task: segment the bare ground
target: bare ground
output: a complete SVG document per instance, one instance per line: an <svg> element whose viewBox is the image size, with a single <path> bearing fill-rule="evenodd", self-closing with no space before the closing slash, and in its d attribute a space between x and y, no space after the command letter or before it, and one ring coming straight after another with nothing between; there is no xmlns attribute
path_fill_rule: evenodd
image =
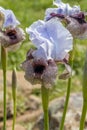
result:
<svg viewBox="0 0 87 130"><path fill-rule="evenodd" d="M19 127L24 130L26 128L24 128L20 125L19 124L19 123L30 122L34 121L40 114L42 111L40 107L41 101L38 97L33 95L32 92L35 89L40 89L40 85L33 86L28 82L24 79L24 73L22 72L17 72L17 115L16 124L17 122L16 130L18 129L19 130ZM13 109L12 97L11 86L11 78L12 73L13 72L9 71L7 73L7 96L6 94L7 98L7 125L8 129L6 130L10 130L12 125ZM0 110L0 129L2 129L3 125L3 97L3 79L2 74L3 76L2 70L0 70L0 107L1 105Z"/></svg>

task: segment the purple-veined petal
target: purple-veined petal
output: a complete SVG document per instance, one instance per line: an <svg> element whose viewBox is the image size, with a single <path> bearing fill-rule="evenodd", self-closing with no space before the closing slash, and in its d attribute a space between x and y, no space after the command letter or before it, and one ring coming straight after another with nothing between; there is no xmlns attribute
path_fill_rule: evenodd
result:
<svg viewBox="0 0 87 130"><path fill-rule="evenodd" d="M34 56L37 58L41 58L45 57L45 59L47 59L62 60L71 49L72 51L72 44L73 40L72 36L67 29L63 26L61 22L60 22L55 18L56 19L52 19L46 22L40 20L34 23L30 27L26 29L27 33L30 34L30 39L34 44L37 48L36 52L33 53L33 57Z"/></svg>
<svg viewBox="0 0 87 130"><path fill-rule="evenodd" d="M4 22L3 27L6 28L10 26L14 27L20 24L20 23L16 18L13 12L12 11L7 9L6 11L4 8L0 7L0 12L2 12L3 13L5 17L5 21Z"/></svg>

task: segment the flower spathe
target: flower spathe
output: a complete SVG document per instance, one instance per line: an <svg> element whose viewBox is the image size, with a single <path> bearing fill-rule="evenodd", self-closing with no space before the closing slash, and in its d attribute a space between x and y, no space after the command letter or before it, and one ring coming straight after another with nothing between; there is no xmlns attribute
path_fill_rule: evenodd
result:
<svg viewBox="0 0 87 130"><path fill-rule="evenodd" d="M18 47L19 49L19 47L21 43L25 38L25 34L22 28L19 28L18 26L20 23L16 18L13 12L14 11L12 11L8 9L5 10L4 8L0 7L0 14L4 15L3 16L2 20L3 18L3 24L1 24L0 29L1 27L0 36L0 41L1 45L9 50L13 50L14 52Z"/></svg>
<svg viewBox="0 0 87 130"><path fill-rule="evenodd" d="M63 26L60 21L59 21L55 18L56 19L52 19L46 22L41 20L38 21L34 23L28 28L26 30L27 33L30 34L30 39L34 45L38 48L32 55L36 58L39 59L37 58L42 58L42 57L47 60L52 59L54 59L56 61L63 60L69 51L72 50L73 46L72 44L73 40L72 36L66 28L64 27Z"/></svg>
<svg viewBox="0 0 87 130"><path fill-rule="evenodd" d="M35 50L31 50L27 53L27 57L25 61L22 63L22 67L25 72L25 79L26 79L33 84L37 82L43 83L45 87L49 88L53 86L56 80L58 72L58 68L56 62L60 62L61 60L62 64L65 58L66 60L66 56L71 49L72 51L72 44L73 40L72 36L69 32L61 23L61 22L56 19L52 19L46 22L41 20L39 20L33 23L30 27L26 29L26 32L30 35L30 39L34 45L35 45L37 49ZM61 77L63 77L62 75Z"/></svg>

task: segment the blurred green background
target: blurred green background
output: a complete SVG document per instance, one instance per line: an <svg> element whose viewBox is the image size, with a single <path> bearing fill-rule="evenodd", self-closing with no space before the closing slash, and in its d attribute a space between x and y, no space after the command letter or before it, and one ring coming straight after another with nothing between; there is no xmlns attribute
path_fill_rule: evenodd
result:
<svg viewBox="0 0 87 130"><path fill-rule="evenodd" d="M13 11L18 19L21 23L21 26L24 30L25 32L25 28L29 26L33 22L39 19L44 19L45 10L49 7L53 7L52 2L54 1L50 0L0 0L0 6L4 7L5 9L9 9L13 10ZM9 55L8 62L8 69L11 69L14 63L16 63L18 71L19 69L20 71L20 63L25 59L27 50L33 46L31 42L29 41L29 37L26 33L26 39L21 46L20 49L15 52L9 52L8 55ZM75 54L74 65L74 69L77 75L78 74L81 72L81 67L83 66L84 60L84 55L86 47L87 40L86 42L86 40L82 41L77 40L76 43L77 43L76 45ZM63 2L68 2L71 6L77 4L75 5L80 5L80 6L83 11L87 11L87 0L63 0Z"/></svg>

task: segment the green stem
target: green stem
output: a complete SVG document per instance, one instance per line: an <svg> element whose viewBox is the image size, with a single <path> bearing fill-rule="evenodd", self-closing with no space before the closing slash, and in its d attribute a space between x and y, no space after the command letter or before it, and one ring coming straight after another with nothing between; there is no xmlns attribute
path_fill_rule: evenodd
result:
<svg viewBox="0 0 87 130"><path fill-rule="evenodd" d="M62 118L60 126L60 130L63 130L64 126L65 119L68 106L69 99L70 95L71 81L73 79L69 78L68 83L67 93L66 98L64 109Z"/></svg>
<svg viewBox="0 0 87 130"><path fill-rule="evenodd" d="M4 92L3 96L4 106L3 105L4 110L3 117L3 130L6 130L6 60L7 62L6 57L7 57L6 50L2 45L1 47L1 60L3 72L3 94Z"/></svg>
<svg viewBox="0 0 87 130"><path fill-rule="evenodd" d="M65 104L62 118L60 126L60 130L63 130L64 126L65 119L68 106L69 99L70 95L71 85L72 79L72 75L68 80L68 84L67 91ZM70 55L70 61L69 62L72 69L73 67L73 60L74 54L74 50L73 50Z"/></svg>
<svg viewBox="0 0 87 130"><path fill-rule="evenodd" d="M14 100L13 103L14 104L13 109L14 113L13 118L12 130L15 130L15 126L16 118L16 100ZM16 94L15 95L16 97Z"/></svg>
<svg viewBox="0 0 87 130"><path fill-rule="evenodd" d="M82 90L83 94L83 106L81 118L80 123L80 129L78 130L83 130L84 128L84 124L86 115L87 107L87 53L86 51L85 64L84 65L83 78Z"/></svg>
<svg viewBox="0 0 87 130"><path fill-rule="evenodd" d="M84 124L86 116L87 106L87 102L84 101L83 104L82 113L80 123L80 129L78 130L84 130Z"/></svg>
<svg viewBox="0 0 87 130"><path fill-rule="evenodd" d="M13 117L13 121L12 130L15 130L15 126L16 118L16 94L17 80L16 73L16 69L14 67L12 74L12 90L13 104L13 110L14 112Z"/></svg>
<svg viewBox="0 0 87 130"><path fill-rule="evenodd" d="M49 89L45 88L45 86L43 84L41 88L42 98L42 103L44 114L44 130L49 130L49 119L48 110L49 96Z"/></svg>

